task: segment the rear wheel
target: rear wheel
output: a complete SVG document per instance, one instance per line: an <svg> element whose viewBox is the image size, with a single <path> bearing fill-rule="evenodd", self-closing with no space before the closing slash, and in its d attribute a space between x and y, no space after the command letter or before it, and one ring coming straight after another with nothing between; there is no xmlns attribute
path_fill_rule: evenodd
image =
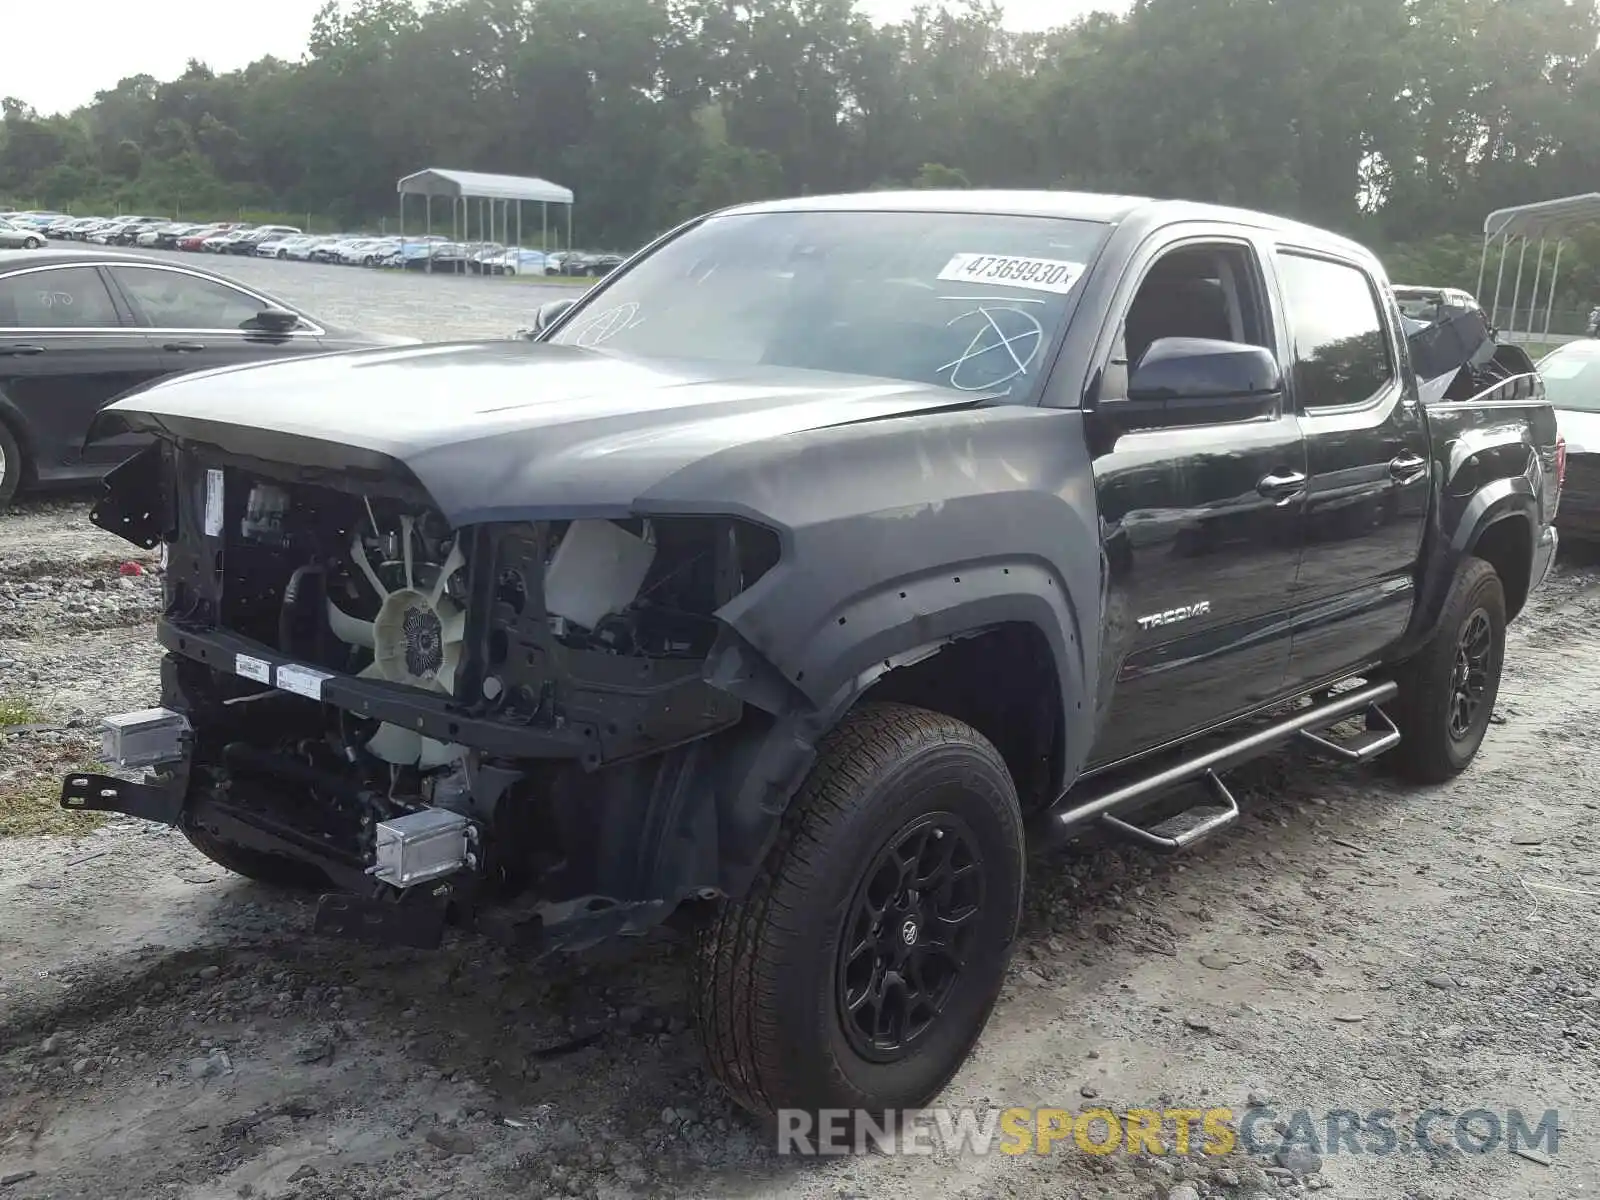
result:
<svg viewBox="0 0 1600 1200"><path fill-rule="evenodd" d="M1434 638L1402 668L1396 680L1401 688L1391 714L1402 735L1401 743L1386 759L1401 776L1417 782L1438 783L1452 779L1469 765L1482 744L1498 693L1504 653L1506 610L1502 584L1492 565L1472 557L1460 569L1447 596Z"/></svg>
<svg viewBox="0 0 1600 1200"><path fill-rule="evenodd" d="M711 1068L740 1104L759 1115L783 1108L903 1109L921 1106L938 1093L966 1060L997 1000L1019 919L1024 873L1022 821L1013 782L994 746L971 728L944 715L900 705L871 705L849 717L823 744L817 762L785 816L779 839L747 896L723 903L700 933L696 963L697 1017Z"/></svg>

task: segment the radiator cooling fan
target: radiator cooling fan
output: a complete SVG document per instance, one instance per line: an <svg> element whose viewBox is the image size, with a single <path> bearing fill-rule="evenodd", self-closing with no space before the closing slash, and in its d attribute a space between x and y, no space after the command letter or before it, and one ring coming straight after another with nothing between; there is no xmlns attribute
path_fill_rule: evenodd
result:
<svg viewBox="0 0 1600 1200"><path fill-rule="evenodd" d="M380 599L379 610L370 622L346 614L329 601L327 611L330 629L343 642L373 650L373 662L358 675L445 694L452 694L465 633L465 611L445 593L452 576L466 564L460 546L454 544L442 564L423 563L421 579L413 555L414 519L401 517L402 575L397 587L387 587L369 559L359 533L352 539L351 556ZM392 764L430 769L446 765L458 755L460 747L438 741L392 723L383 723L365 746L370 753Z"/></svg>

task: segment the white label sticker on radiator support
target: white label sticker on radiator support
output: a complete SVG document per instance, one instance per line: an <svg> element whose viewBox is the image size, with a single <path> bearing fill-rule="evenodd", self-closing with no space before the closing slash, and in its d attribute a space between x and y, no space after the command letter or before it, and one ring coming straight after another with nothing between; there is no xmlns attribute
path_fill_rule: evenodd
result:
<svg viewBox="0 0 1600 1200"><path fill-rule="evenodd" d="M272 668L270 662L240 653L236 655L235 671L237 675L265 684L271 684Z"/></svg>
<svg viewBox="0 0 1600 1200"><path fill-rule="evenodd" d="M306 667L290 664L277 667L275 676L276 686L280 689L315 700L321 700L323 682L332 677L332 673L321 671Z"/></svg>
<svg viewBox="0 0 1600 1200"><path fill-rule="evenodd" d="M224 472L220 469L208 469L206 475L206 490L204 514L204 536L215 537L221 534L224 521Z"/></svg>

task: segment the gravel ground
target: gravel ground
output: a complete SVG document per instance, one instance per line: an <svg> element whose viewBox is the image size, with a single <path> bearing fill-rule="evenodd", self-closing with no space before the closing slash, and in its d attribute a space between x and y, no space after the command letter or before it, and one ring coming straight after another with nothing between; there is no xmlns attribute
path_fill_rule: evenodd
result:
<svg viewBox="0 0 1600 1200"><path fill-rule="evenodd" d="M1592 936L1600 895L1592 739L1600 701L1587 681L1600 658L1600 569L1569 560L1513 629L1496 724L1474 768L1446 788L1404 789L1378 774L1276 756L1237 774L1245 820L1179 860L1089 845L1032 862L1025 926L1007 989L976 1054L945 1095L946 1105L1270 1109L1260 1134L1308 1109L1320 1131L1330 1110L1398 1109L1397 1130L1421 1110L1488 1111L1561 1112L1558 1152L1524 1157L1402 1137L1395 1152L1174 1157L1083 1154L1068 1141L1053 1154L778 1157L771 1131L746 1121L708 1080L689 1025L685 945L668 933L637 947L533 969L476 940L453 936L439 953L380 951L310 939L311 902L251 885L211 865L170 832L119 819L59 835L0 839L0 1197L288 1198L692 1197L1186 1200L1308 1195L1374 1200L1591 1196L1600 1185L1600 1146L1594 1139L1600 1035L1600 955ZM87 525L82 500L29 503L0 519L0 698L30 718L0 740L0 795L19 793L94 759L93 727L100 714L154 702L157 655L146 624L157 602L158 564ZM353 288L372 328L406 334L412 287L499 298L525 289L492 281L370 280L365 272L246 262L283 280L257 281L316 308L294 282L334 274L319 310L335 321L338 288ZM521 319L494 311L487 333Z"/></svg>

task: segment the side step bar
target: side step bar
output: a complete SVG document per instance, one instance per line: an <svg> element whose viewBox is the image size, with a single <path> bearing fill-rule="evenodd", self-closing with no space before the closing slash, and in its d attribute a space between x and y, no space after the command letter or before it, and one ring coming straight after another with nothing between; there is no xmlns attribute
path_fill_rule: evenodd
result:
<svg viewBox="0 0 1600 1200"><path fill-rule="evenodd" d="M1356 763L1367 762L1397 745L1401 739L1400 731L1378 704L1374 703L1367 709L1365 733L1344 742L1337 742L1305 728L1300 730L1298 736L1319 752L1341 761Z"/></svg>
<svg viewBox="0 0 1600 1200"><path fill-rule="evenodd" d="M1321 751L1349 761L1366 761L1399 742L1400 734L1378 706L1394 698L1399 689L1392 680L1348 690L1227 744L1083 801L1069 792L1047 814L1048 822L1058 834L1072 831L1093 820L1119 834L1166 853L1181 850L1238 820L1238 804L1218 774L1300 736ZM1112 815L1115 810L1203 779L1220 802L1220 807L1190 809L1146 830ZM1344 745L1315 734L1366 709L1368 733Z"/></svg>

